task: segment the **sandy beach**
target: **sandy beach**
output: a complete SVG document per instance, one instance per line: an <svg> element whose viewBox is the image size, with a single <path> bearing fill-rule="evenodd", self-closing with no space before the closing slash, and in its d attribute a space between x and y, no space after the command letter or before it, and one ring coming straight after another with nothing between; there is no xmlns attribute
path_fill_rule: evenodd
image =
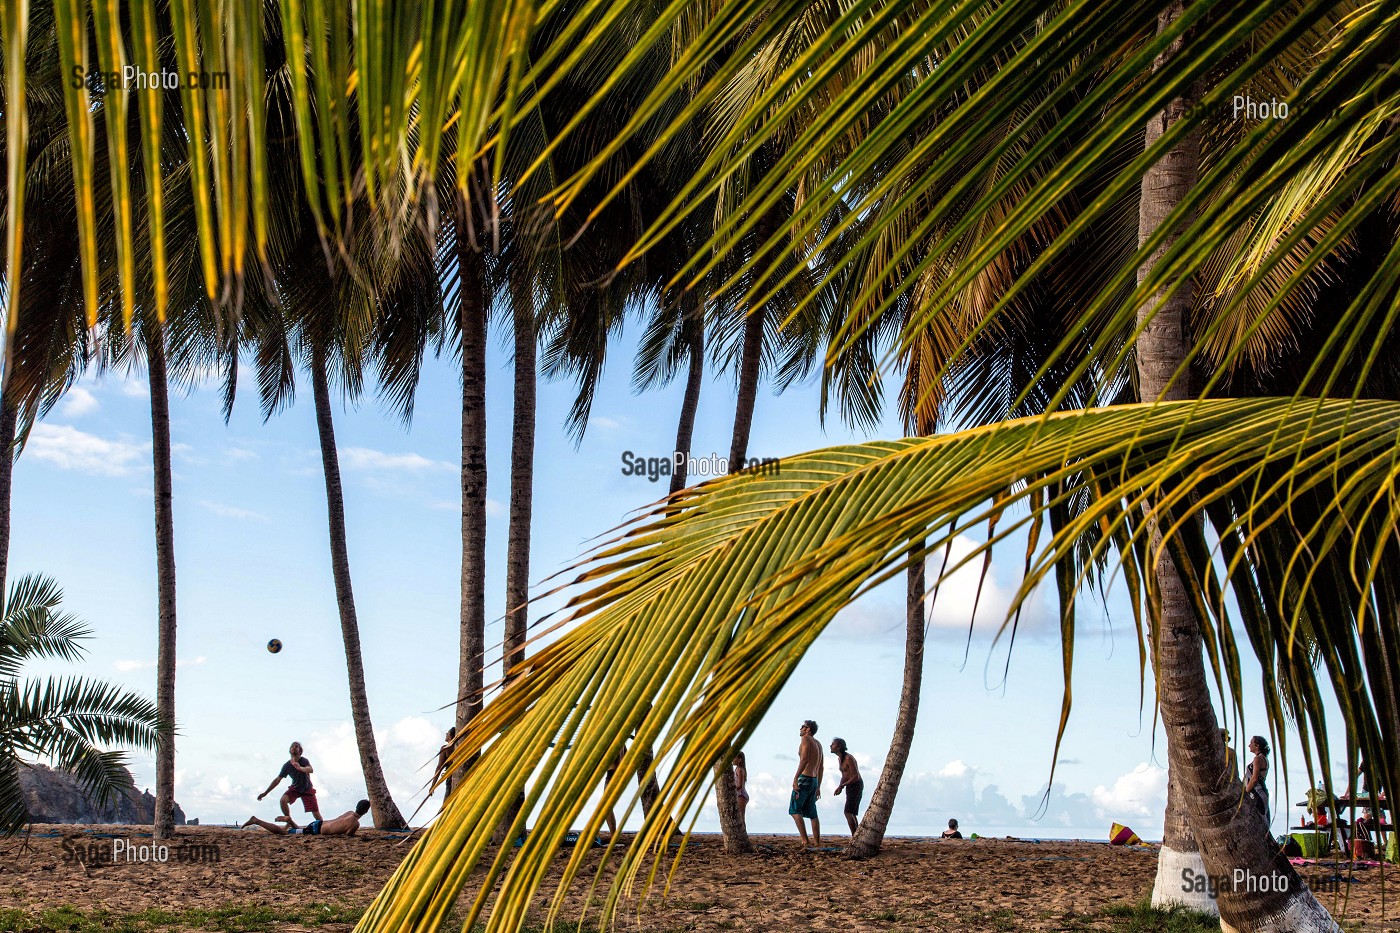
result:
<svg viewBox="0 0 1400 933"><path fill-rule="evenodd" d="M846 861L838 850L803 851L792 836L754 836L760 854L745 859L724 855L716 836L695 836L668 896L630 905L618 928L655 931L773 930L778 931L1049 930L1109 930L1129 927L1124 908L1140 903L1150 890L1157 860L1153 847L1115 848L1101 843L986 839L957 842L903 838L890 840L880 858L864 862ZM90 928L58 922L73 915L99 928L154 929L260 929L259 915L281 930L347 930L407 851L402 836L366 830L357 838L278 837L255 829L182 828L164 863L139 861L149 840L138 827L46 827L28 840L29 852L15 838L0 844L0 930L46 931ZM1357 871L1340 895L1327 890L1330 872L1310 865L1301 871L1336 914L1355 930L1400 930L1395 875L1375 869ZM585 906L586 890L571 891L565 915L576 919Z"/></svg>

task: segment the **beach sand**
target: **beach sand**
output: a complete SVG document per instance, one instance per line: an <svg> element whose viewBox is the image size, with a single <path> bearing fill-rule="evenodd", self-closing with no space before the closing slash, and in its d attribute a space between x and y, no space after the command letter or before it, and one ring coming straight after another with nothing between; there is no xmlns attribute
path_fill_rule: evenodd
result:
<svg viewBox="0 0 1400 933"><path fill-rule="evenodd" d="M1047 841L890 839L880 857L860 863L844 859L839 851L803 851L793 836L754 836L760 854L747 858L726 856L716 836L695 836L668 895L630 903L617 928L647 931L718 930L806 931L981 930L1109 930L1123 924L1103 912L1114 905L1139 903L1150 891L1157 861L1154 848L1116 848L1100 843ZM256 829L181 827L166 863L111 862L112 833L131 845L151 844L138 827L45 827L27 841L31 849L21 853L18 839L0 842L0 908L19 908L35 918L50 908L103 909L117 917L157 908L171 911L251 905L329 904L341 908L363 908L409 849L402 836L366 830L357 838L278 837ZM1380 870L1357 871L1345 904L1325 892L1323 902L1361 930L1400 930L1399 875L1386 871L1384 919ZM588 900L582 885L570 893L564 915L576 919ZM349 929L348 923L276 924L279 931ZM1302 871L1314 886L1329 873L1309 866ZM590 864L596 866L603 849L593 849ZM89 855L87 866L75 860L78 853ZM538 900L543 906L552 884Z"/></svg>

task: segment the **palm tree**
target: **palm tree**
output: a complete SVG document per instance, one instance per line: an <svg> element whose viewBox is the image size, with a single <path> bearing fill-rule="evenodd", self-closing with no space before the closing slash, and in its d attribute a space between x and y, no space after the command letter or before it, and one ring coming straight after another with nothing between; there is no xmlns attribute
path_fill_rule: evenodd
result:
<svg viewBox="0 0 1400 933"><path fill-rule="evenodd" d="M119 794L134 791L121 751L106 750L103 746L122 745L147 750L157 745L161 729L156 709L150 702L113 685L81 678L49 678L43 681L20 680L23 662L44 657L74 662L83 656L81 641L92 634L81 619L59 609L63 593L51 578L28 574L12 584L0 623L0 835L14 835L31 819L18 778L26 756L52 759L60 769L74 772L87 795L104 802Z"/></svg>
<svg viewBox="0 0 1400 933"><path fill-rule="evenodd" d="M157 711L163 725L156 748L156 797L153 832L156 839L171 839L174 834L176 619L176 585L170 419L164 326L155 323L145 337L152 426L156 559L158 607L157 690Z"/></svg>
<svg viewBox="0 0 1400 933"><path fill-rule="evenodd" d="M1144 524L1136 523L1140 517L1141 493L1135 493L1118 500L1118 489L1127 492L1127 487L1110 481L1110 474L1098 471L1095 464L1101 465L1121 453L1126 454L1128 450L1106 430L1109 426L1131 430L1128 439L1134 451L1132 455L1134 470L1151 465L1152 461L1146 458L1138 459L1140 451L1155 443L1153 437L1165 440L1165 436L1157 432L1165 429L1172 431L1172 440L1157 454L1178 453L1184 458L1170 467L1170 473L1158 466L1151 482L1144 483L1145 488L1154 488L1153 483L1159 480L1165 482L1169 477L1173 482L1161 488L1173 490L1168 498L1153 495L1155 513L1161 522L1162 509L1180 507L1184 474L1180 473L1196 457L1211 444L1217 444L1233 432L1234 442L1238 444L1241 437L1259 428L1267 427L1269 437L1279 437L1278 432L1288 428L1292 432L1287 441L1278 441L1280 446L1291 446L1290 453L1296 457L1299 451L1316 443L1322 443L1315 434L1310 441L1311 429L1288 425L1285 418L1298 416L1299 411L1315 411L1318 419L1313 425L1326 421L1330 430L1337 429L1346 433L1334 435L1343 439L1336 442L1336 451L1352 450L1351 444L1359 443L1368 430L1359 423L1340 416L1342 408L1324 403L1315 406L1309 402L1300 408L1297 403L1231 401L1227 404L1208 406L1183 405L1162 407L1156 410L1148 408L1086 413L1082 415L1060 415L1047 422L1039 421L1023 425L1012 425L1003 430L971 436L966 438L947 441L948 464L952 464L955 448L970 453L977 450L982 455L993 453L998 461L997 469L1005 471L993 481L983 455L974 461L962 461L961 466L974 465L974 474L987 477L987 485L978 488L976 495L985 499L1006 488L1007 480L1025 481L1040 497L1033 513L1035 522L1041 522L1047 510L1054 508L1053 502L1062 502L1065 495L1063 481L1069 477L1063 473L1065 448L1057 446L1055 459L1042 461L1047 469L1045 476L1032 478L1031 456L1040 446L1033 434L1042 430L1052 433L1063 427L1066 432L1059 437L1073 442L1074 456L1088 458L1074 460L1076 475L1090 474L1092 483L1072 482L1074 495L1082 495L1085 491L1093 493L1096 512L1090 514L1095 521L1100 517L1117 516L1104 527L1106 533L1097 547L1106 547L1114 541L1138 542L1138 546L1149 548L1150 536ZM1211 254L1235 230L1241 216L1258 209L1262 202L1260 194L1244 190L1241 180L1244 175L1221 172L1212 178L1216 198L1191 226L1193 237L1182 236L1175 247L1170 247L1166 252L1166 260L1151 266L1146 278L1137 283L1142 299L1123 303L1116 309L1110 307L1107 300L1097 301L1084 315L1107 313L1114 326L1105 330L1095 328L1095 333L1106 333L1115 336L1120 346L1130 345L1131 341L1123 341L1123 336L1133 336L1131 325L1126 333L1122 328L1123 322L1135 320L1126 316L1121 308L1127 307L1136 310L1148 298L1181 277L1183 264L1200 262L1198 257ZM762 638L755 635L746 654L742 658L726 659L704 669L707 682L710 677L721 682L726 674L732 676L739 670L741 661L747 664L744 675L750 677L755 668L762 670L763 663L778 664L772 640L785 635L791 639L795 651L804 643L811 624L821 625L818 620L829 617L831 601L841 602L855 580L865 575L848 567L832 573L828 583L806 591L811 594L803 599L806 608L788 611L788 616L795 619L805 613L809 614L804 625L784 629L780 623L772 623L765 617L764 608L772 608L766 604L758 606L751 612L734 604L707 615L704 625L732 624L727 613L742 612L741 619L752 620L755 631L761 630ZM674 580L680 586L680 576L671 577L657 565L649 565L634 575L629 575L616 591L616 603L600 595L589 600L583 611L590 618L590 632L609 629L611 625L620 625L660 616L662 612L686 613L680 602L664 606L656 606L657 583L663 579ZM734 731L716 735L714 730L703 731L698 724L706 720L699 712L690 722L694 724L693 730L685 730L686 737L696 740L694 749L687 747L688 758L672 774L677 794L691 794L695 782L700 779L694 769L700 766L707 751L713 753L732 741L741 741L749 725L764 707L764 699L772 695L765 690L758 694L733 695L735 710L742 709L748 711L735 719ZM852 512L850 496L866 480L870 489L878 487L886 491L890 490L892 481L877 483L871 478L881 472L871 465L869 469L859 469L860 465L878 463L887 470L896 471L899 467L898 457L903 454L907 459L915 459L909 448L890 448L887 444L882 456L872 451L868 455L848 452L844 455L859 463L850 467L851 487L841 491L849 497L841 501L841 513L848 515ZM772 564L773 574L766 578L772 581L773 591L770 598L775 601L781 597L791 601L794 595L793 590L799 581L814 580L821 575L817 558L810 556L811 540L801 542L809 550L793 551L790 565L780 558ZM1031 87L1050 78L1046 70L1051 64L1038 65L1035 56L1043 52L1043 47L1036 47L1033 42L1027 41L1025 54L1018 57L1015 48L1008 53L1008 60L1015 63L1002 66L1002 71L1011 78L1005 79L995 93L1008 101L1015 99L1018 87ZM553 676L543 673L549 662L537 659L534 688L521 687L515 704L505 702L506 697L491 717L494 722L483 722L480 727L482 736L495 735L488 727L501 727L511 715L525 717L517 728L521 738L532 728L524 724L524 719L530 718L528 711L518 702L527 696L536 701L541 695L539 691L549 689L548 684L557 683ZM881 559L876 563L882 568L889 567L884 561L890 553L904 553L900 548L914 537L936 527L930 521L916 522L910 514L902 513L892 507L883 511L881 521L889 521L891 525L880 546ZM592 714L596 719L596 731L589 729L589 735L601 737L615 733L620 727L636 726L638 719L647 720L654 715L666 716L669 710L651 710L651 705L644 707L640 705L629 708L623 705L614 705L603 710L595 706ZM1155 105L1170 97L1169 90L1177 90L1190 79L1180 73L1170 72L1170 77L1155 73L1120 100L1132 100L1147 113L1153 112L1148 102ZM710 520L725 507L725 501L737 506L741 499L747 508L759 501L757 484L750 481L746 483L734 483L731 487L735 498L721 502L721 496L707 494L694 497L692 505L698 522L701 515ZM648 547L660 547L664 543L668 553L683 540L675 532L675 516L668 516L666 528L649 529L636 536L637 550L624 546L610 553L607 558L624 561L628 555L639 554ZM1139 36L1156 25L1155 16L1150 20L1125 8L1122 20L1096 32L1090 30L1088 34L1101 37L1105 31L1112 33L1116 30L1124 38ZM1243 501L1232 506L1232 511L1226 514L1223 524L1217 523L1217 527L1229 534L1232 528L1239 529L1233 522L1260 519L1265 513L1257 511L1264 499L1244 495ZM1235 496L1242 494L1237 479L1228 474L1215 471L1213 463L1212 477L1192 480L1202 496L1216 484L1221 484L1220 491L1208 494ZM1066 553L1055 549L1065 547L1072 534L1094 526L1086 523L1082 513L1078 518L1071 514L1072 522L1060 524L1056 529L1055 545L1046 552L1055 555ZM985 113L988 106L999 106L997 98L990 90L983 94L974 91L968 95L964 114L980 116ZM957 138L967 121L953 120L947 127L932 134L926 151L937 152L937 142L946 143ZM1197 22L1205 38L1191 36L1193 47L1208 48L1210 39L1221 37L1221 31L1229 27L1221 23ZM580 761L571 762L552 757L548 760L552 768L561 769L561 774L573 773L573 769L591 767L595 762L593 752L578 756ZM755 572L753 568L737 562L732 563L718 559L708 569L717 570L720 563L724 563L723 572L732 575L732 579L742 580ZM1385 579L1386 565L1380 558L1386 556L1381 548L1374 552L1373 567L1379 562L1379 569L1366 572L1363 576L1367 582L1362 588L1380 584L1376 581ZM1134 176L1124 176L1113 182L1113 189L1122 191L1130 180L1136 187L1141 185L1143 168L1149 166L1160 157L1160 152L1144 162ZM1037 202L1023 198L1024 212L1011 226L1017 230L1024 229L1024 217L1033 210L1044 210L1046 205L1054 202L1047 200ZM1157 592L1155 582L1148 585L1150 599L1140 604L1141 618L1155 618ZM1371 436L1380 437L1393 425L1393 410L1372 404L1367 406L1386 427L1381 429L1381 434ZM675 624L703 643L705 637L716 630L696 628L701 622L693 616L694 622L676 622ZM755 519L752 541L762 540L771 547L779 547L779 542L769 530L761 527L759 520ZM831 542L829 556L834 556L838 542L843 546L849 546L857 539L848 527L842 527L840 536L826 539ZM818 456L808 462L815 472L820 464L822 469L830 469L831 461L842 462L843 456L839 451ZM642 580L647 580L648 605L626 598L631 586L640 584ZM956 269L951 279L955 284L968 268L977 268L985 259L985 255L956 260L967 265ZM504 924L511 924L516 913L513 904L503 907L499 903L492 919ZM950 68L933 74L932 81L936 84L950 85L962 78ZM1097 138L1100 142L1115 137L1126 138L1134 131L1117 128L1109 128L1098 131ZM1078 110L1069 123L1085 119L1085 113L1094 112L1094 120L1104 126L1112 126L1104 123L1102 113L1087 105ZM1263 454L1256 450L1240 461L1241 465L1265 457L1271 464L1278 448L1271 446ZM950 198L933 206L933 213L963 210L965 206ZM1337 128L1323 128L1315 121L1311 126L1323 138L1334 144L1338 138ZM924 490L923 494L926 498L935 474L923 474L917 487L911 483L911 497L915 489ZM1343 182L1349 191L1356 191L1357 180L1375 176L1366 174L1371 168L1364 168L1361 172ZM1134 65L1140 63L1144 54L1148 55L1148 61L1164 47L1165 39L1156 46L1146 46L1148 52L1139 53ZM946 298L921 311L923 319L940 311L946 304ZM1353 607L1350 619L1359 619L1365 612L1360 603L1353 599L1345 604ZM490 777L490 768L484 768L479 776L483 789L499 778ZM1271 640L1279 636L1278 630L1268 630L1265 638L1255 644L1284 644ZM697 524L695 543L714 542ZM1120 559L1126 562L1136 562L1132 547L1120 551ZM749 560L767 560L769 555L747 550L743 556ZM1103 47L1131 49L1132 45L1120 46L1114 36L1109 36ZM600 741L598 752L599 760L615 749ZM1120 269L1109 276L1115 286L1124 279L1125 273ZM951 502L949 508L938 513L944 518L956 520L957 512L952 511ZM1259 422L1247 427L1240 423L1239 418L1259 417ZM731 555L745 549L734 539L733 546L725 549ZM1296 157L1294 164L1300 164L1314 156L1310 151ZM1134 262L1130 267L1129 282L1135 279L1140 262ZM1125 504L1112 512L1104 511L1112 501L1120 501ZM503 738L503 746L520 751L522 746ZM701 577L691 577L686 580L687 585L704 585ZM1357 481L1368 483L1375 482L1379 474L1367 473L1365 479ZM1366 713L1361 711L1353 721L1360 725L1365 725ZM1262 131L1249 141L1250 146L1256 145L1266 135ZM1014 466L1007 457L1013 448L1020 463ZM1234 90L1217 85L1214 99L1219 100L1223 91ZM1009 295L995 303L998 311L1011 300ZM1197 575L1192 586L1203 586L1206 580L1196 571ZM1058 556L1042 566L1046 568L1059 566L1060 560ZM561 649L561 658L570 650L581 646L581 640L571 644L570 649ZM900 528L899 540L890 540L892 528ZM775 191L789 182L775 180L771 187ZM500 751L497 764L503 768L507 755ZM1083 229L1076 227L1064 242L1069 242ZM970 491L969 496L961 501L970 505L982 499L974 500ZM731 685L736 694L741 690L736 676ZM784 476L785 484L791 481L790 472L785 464ZM1173 539L1169 536L1162 539L1165 545L1175 547ZM1179 533L1189 539L1189 525L1185 525ZM1274 899L1274 906L1286 906L1286 899ZM901 503L910 509L917 500L908 499ZM684 772L688 765L691 770L684 776L676 780L675 773ZM691 669L676 676L689 678L695 669ZM842 184L842 192L848 192L857 186ZM1132 72L1135 80L1143 74L1141 67ZM1079 11L1071 8L1065 15L1071 19ZM1110 455L1104 451L1112 447L1119 442L1118 449ZM768 494L778 494L778 490L774 487L762 490ZM833 489L827 501L836 501L837 492ZM1280 150L1272 150L1269 158L1279 158ZM940 257L940 250L930 250L928 256ZM852 48L860 48L864 55L866 46L857 42ZM1113 476L1132 475L1126 468L1121 474L1114 472ZM1042 198L1052 198L1048 185ZM750 591L744 591L743 601L747 604ZM1178 559L1178 568L1184 571L1187 566ZM1374 21L1368 21L1365 28L1370 29L1376 25ZM939 91L932 91L925 99L938 96ZM1211 735L1210 742L1218 744L1218 736ZM1217 417L1223 419L1212 426L1210 420ZM772 512L765 514L774 518L773 525L779 522ZM1292 632L1287 632L1285 642L1294 637ZM1196 605L1196 614L1200 617L1202 606ZM1006 236L1005 231L997 231L996 237ZM1338 60L1328 62L1329 67L1338 65ZM1071 168L1082 177L1083 169ZM929 443L940 446L945 443L940 440ZM511 761L513 767L520 767L520 761ZM1353 28L1361 29L1359 17ZM1250 150L1246 147L1237 151L1248 154ZM706 572L706 578L714 580L721 579L719 575L710 578ZM1236 827L1236 831L1248 830L1246 826ZM1047 424L1054 427L1040 428L1037 424ZM1363 286L1359 292L1373 293ZM467 741L469 746L475 743L469 735ZM1297 689L1299 685L1295 682L1288 689ZM575 664L579 661L576 655L570 658ZM1352 309L1360 308L1359 304L1352 302ZM1115 198L1107 198L1104 203L1112 203ZM1132 532L1128 538L1123 537L1123 532ZM620 570L624 564L611 565ZM1317 621L1307 621L1311 625L1321 624ZM1276 306L1276 302L1269 302L1270 309ZM1031 495L1029 491L1020 497L1027 498ZM1107 358L1111 364L1113 357L1111 352ZM1122 90L1122 85L1114 89L1115 93ZM1254 276L1252 283L1258 283L1258 276ZM865 569L873 570L876 565L872 564ZM1036 194L1039 189L1031 188L1031 193ZM1279 607L1275 604L1272 612L1277 612ZM1066 618L1072 626L1072 615ZM677 663L681 663L681 657L674 657ZM1161 147L1166 150L1170 140ZM718 712L717 705L709 711ZM1150 249L1144 249L1145 254L1150 255ZM814 512L808 511L807 515L814 517ZM900 69L904 69L905 63L901 62ZM1188 212L1183 210L1181 215L1186 216ZM1023 426L1027 433L1020 433ZM861 43L867 37L860 36ZM1058 197L1059 188L1053 196ZM1155 98L1151 95L1166 95ZM1333 444L1330 439L1324 444ZM1140 476L1134 482L1142 481ZM1358 72L1352 71L1353 78ZM697 567L702 563L697 559ZM1239 169L1238 161L1234 168ZM1110 370L1117 368L1109 365Z"/></svg>

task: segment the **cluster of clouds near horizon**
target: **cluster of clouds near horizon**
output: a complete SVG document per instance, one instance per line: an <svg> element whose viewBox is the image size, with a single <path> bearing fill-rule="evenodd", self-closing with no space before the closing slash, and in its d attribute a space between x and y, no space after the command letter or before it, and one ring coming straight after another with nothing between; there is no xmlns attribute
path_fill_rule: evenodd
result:
<svg viewBox="0 0 1400 933"><path fill-rule="evenodd" d="M343 656L326 546L324 490L309 397L264 424L253 398L241 399L225 425L217 390L201 388L172 394L179 601L177 798L188 814L207 822L231 822L274 805L254 799L277 771L292 738L306 743L326 811L348 808L363 792L347 704ZM1130 822L1145 838L1159 833L1165 797L1164 744L1149 711L1141 710L1136 636L1121 605L1110 619L1095 597L1081 600L1075 671L1075 711L1058 752L1055 743L1063 680L1054 598L1038 591L1025 604L1012 650L1008 636L993 642L1019 583L1024 544L1011 541L982 580L979 557L944 582L932 607L919 730L889 832L934 833L955 815L966 830L1035 836L1103 836L1110 821ZM345 484L352 563L373 715L391 788L406 814L420 803L456 687L460 391L450 364L430 360L410 428L369 400L337 409L336 426ZM154 696L155 608L148 393L140 372L82 378L31 432L16 470L11 574L51 573L68 592L65 607L90 621L96 634L81 672ZM904 631L903 580L883 584L838 614L779 696L749 746L753 829L785 832L797 721L820 719L823 739L843 734L855 749L872 792L898 707ZM622 365L603 379L586 439L576 448L559 430L573 397L569 386L541 384L532 578L539 581L571 564L587 543L666 490L618 469L621 450L663 456L672 441L681 386L636 400ZM488 643L500 638L510 422L509 354L493 345L488 393L489 469ZM816 387L809 383L758 401L751 454L771 457L864 438L837 426L816 424ZM726 450L734 397L728 379L712 378L703 393L694 453ZM136 755L132 763L139 787L154 783L151 756ZM979 542L971 531L954 540L951 565L966 557ZM1259 697L1246 697L1252 731L1264 731ZM1302 787L1301 755L1294 754L1286 773ZM287 645L275 658L262 647L273 636ZM823 814L840 826L839 806L827 798ZM69 666L44 664L29 673L71 673ZM716 828L712 805L696 825ZM894 436L898 428L888 422L870 436ZM974 600L978 624L968 636Z"/></svg>

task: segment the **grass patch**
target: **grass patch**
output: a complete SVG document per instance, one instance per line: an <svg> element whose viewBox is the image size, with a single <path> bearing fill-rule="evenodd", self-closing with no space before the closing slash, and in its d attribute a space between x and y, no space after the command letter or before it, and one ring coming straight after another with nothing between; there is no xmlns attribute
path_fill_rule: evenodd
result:
<svg viewBox="0 0 1400 933"><path fill-rule="evenodd" d="M1126 933L1218 933L1220 926L1219 919L1181 906L1165 910L1152 907L1149 898L1136 903L1112 905L1103 910L1100 916L1109 921L1109 928Z"/></svg>
<svg viewBox="0 0 1400 933"><path fill-rule="evenodd" d="M344 905L310 904L289 909L259 905L238 905L215 908L193 908L170 910L155 908L124 914L102 909L84 909L68 906L46 909L36 913L13 909L0 909L0 933L153 933L174 929L194 929L214 931L218 933L254 933L285 923L318 928L326 924L353 925L364 911Z"/></svg>
<svg viewBox="0 0 1400 933"><path fill-rule="evenodd" d="M101 909L84 909L66 906L33 912L12 908L0 908L0 933L164 933L171 930L205 930L220 933L260 933L288 923L314 928L329 925L351 926L361 918L364 909L334 904L312 904L292 909L257 905L238 905L215 908L192 908L177 910L151 909L123 914ZM527 922L522 933L546 933L543 923ZM582 926L580 933L604 933L594 921ZM657 928L643 933L682 933L678 928ZM577 930L573 924L562 921L556 930ZM484 924L478 924L474 931L484 931ZM448 929L459 929L459 920Z"/></svg>

